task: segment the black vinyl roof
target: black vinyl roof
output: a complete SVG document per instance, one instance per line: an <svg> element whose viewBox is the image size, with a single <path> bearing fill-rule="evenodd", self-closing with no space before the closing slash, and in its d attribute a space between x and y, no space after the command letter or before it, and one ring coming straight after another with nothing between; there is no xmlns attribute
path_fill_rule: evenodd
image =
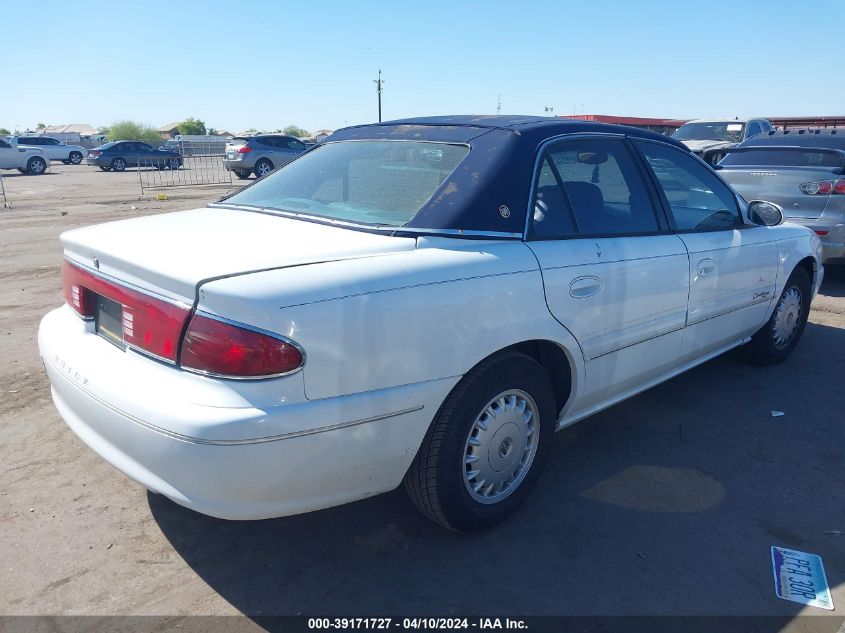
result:
<svg viewBox="0 0 845 633"><path fill-rule="evenodd" d="M344 128L333 133L325 142L364 140L405 140L468 144L471 150L456 169L406 226L410 228L455 230L522 234L528 209L532 176L539 146L548 139L568 134L591 133L609 133L660 141L688 151L685 145L664 135L632 127L549 117L523 116L473 116L463 115L412 118ZM508 213L503 213L502 207L508 207Z"/></svg>

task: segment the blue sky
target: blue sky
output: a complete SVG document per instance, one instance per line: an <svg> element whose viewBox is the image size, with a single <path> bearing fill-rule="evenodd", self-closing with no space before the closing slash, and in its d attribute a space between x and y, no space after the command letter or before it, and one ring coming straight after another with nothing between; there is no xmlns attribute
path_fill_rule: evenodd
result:
<svg viewBox="0 0 845 633"><path fill-rule="evenodd" d="M161 1L109 2L5 2L0 11L7 53L0 65L0 127L33 126L38 122L104 125L119 119L137 120L156 126L195 115L220 130L275 129L292 123L313 130L374 121L377 117L374 79L380 66L384 72L384 119L431 114L495 114L498 94L505 114L541 114L550 105L556 114L587 113L663 117L845 115L845 84L836 65L843 53L843 36L830 31L834 22L841 28L845 11L840 0L745 2L565 1L475 2L341 2Z"/></svg>

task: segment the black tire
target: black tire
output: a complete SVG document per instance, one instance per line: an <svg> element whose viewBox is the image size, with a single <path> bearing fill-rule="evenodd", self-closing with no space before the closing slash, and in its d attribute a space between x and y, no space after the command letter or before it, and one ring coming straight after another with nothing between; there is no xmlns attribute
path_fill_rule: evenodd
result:
<svg viewBox="0 0 845 633"><path fill-rule="evenodd" d="M406 491L412 501L421 512L444 527L461 532L472 532L485 529L501 521L516 510L532 490L548 457L555 425L556 409L552 385L543 367L533 359L519 352L509 351L497 355L481 363L463 378L448 396L435 417L404 480ZM479 464L490 464L496 452L500 459L513 459L508 455L511 447L515 447L514 456L523 455L529 450L530 438L535 436L536 447L531 458L513 479L512 489L503 489L501 500L484 503L476 499L470 491L473 486L471 456L470 435L478 433L479 423L490 409L496 396L511 391L527 394L533 402L539 419L533 426L534 432L520 440L517 433L512 441L509 429L513 424L505 421L496 428L496 416L485 418L494 421L484 433L492 434L485 457L474 456ZM507 406L496 409L508 414Z"/></svg>
<svg viewBox="0 0 845 633"><path fill-rule="evenodd" d="M270 160L265 158L260 158L256 163L254 169L257 178L263 177L269 174L275 168L273 164Z"/></svg>
<svg viewBox="0 0 845 633"><path fill-rule="evenodd" d="M70 161L71 160L61 160L60 162L65 165L67 165L71 164Z"/></svg>
<svg viewBox="0 0 845 633"><path fill-rule="evenodd" d="M107 172L111 170L111 167L107 166L99 166L99 167L102 171Z"/></svg>
<svg viewBox="0 0 845 633"><path fill-rule="evenodd" d="M251 173L250 171L234 170L235 175L240 179L247 179L250 177Z"/></svg>
<svg viewBox="0 0 845 633"><path fill-rule="evenodd" d="M69 163L74 165L78 165L82 163L83 157L80 152L75 151L70 153L69 158Z"/></svg>
<svg viewBox="0 0 845 633"><path fill-rule="evenodd" d="M18 171L22 174L28 174L27 169L21 168L17 168Z"/></svg>
<svg viewBox="0 0 845 633"><path fill-rule="evenodd" d="M122 157L117 157L112 160L110 165L110 169L116 172L121 172L125 171L127 165L125 159L121 158Z"/></svg>
<svg viewBox="0 0 845 633"><path fill-rule="evenodd" d="M171 170L175 170L179 169L180 165L180 160L177 158L169 158L166 164L166 168Z"/></svg>
<svg viewBox="0 0 845 633"><path fill-rule="evenodd" d="M26 169L25 173L32 175L42 175L46 171L47 165L46 161L42 158L36 156L28 160Z"/></svg>
<svg viewBox="0 0 845 633"><path fill-rule="evenodd" d="M784 361L797 345L805 328L809 312L811 295L811 279L803 268L797 267L790 276L769 320L752 338L748 345L749 359L755 365L771 365ZM787 329L789 334L785 335Z"/></svg>

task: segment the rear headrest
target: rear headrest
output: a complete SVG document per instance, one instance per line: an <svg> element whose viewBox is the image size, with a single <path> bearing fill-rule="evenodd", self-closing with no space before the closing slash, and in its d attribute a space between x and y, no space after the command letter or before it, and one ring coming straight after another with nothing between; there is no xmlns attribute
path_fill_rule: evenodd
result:
<svg viewBox="0 0 845 633"><path fill-rule="evenodd" d="M604 206L604 201L602 193L599 187L593 184L581 181L565 181L566 190L573 205L577 211L594 210L602 210Z"/></svg>

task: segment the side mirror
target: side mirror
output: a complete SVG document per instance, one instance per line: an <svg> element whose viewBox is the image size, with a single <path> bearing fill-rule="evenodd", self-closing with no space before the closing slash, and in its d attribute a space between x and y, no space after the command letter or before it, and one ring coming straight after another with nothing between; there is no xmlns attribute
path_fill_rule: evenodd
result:
<svg viewBox="0 0 845 633"><path fill-rule="evenodd" d="M748 213L750 221L755 224L763 226L776 226L784 222L784 217L783 209L778 205L773 203L760 200L754 200L748 203Z"/></svg>

